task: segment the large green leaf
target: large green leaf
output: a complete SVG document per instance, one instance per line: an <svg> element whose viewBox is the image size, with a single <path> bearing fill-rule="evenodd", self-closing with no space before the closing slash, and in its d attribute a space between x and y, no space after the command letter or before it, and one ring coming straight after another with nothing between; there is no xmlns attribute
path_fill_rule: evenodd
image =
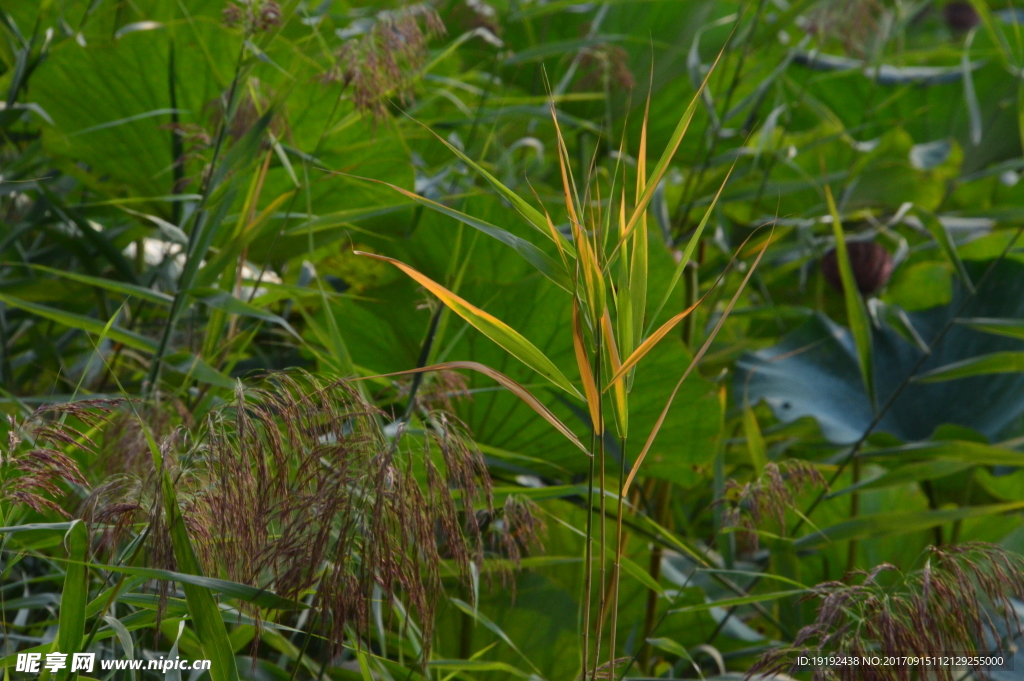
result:
<svg viewBox="0 0 1024 681"><path fill-rule="evenodd" d="M738 364L737 388L746 392L752 405L764 399L779 419L788 422L804 416L814 416L830 441L845 443L857 440L872 420L873 412L859 375L859 362L848 330L817 314L775 346L743 357ZM959 378L938 383L913 382L905 388L879 422L877 430L891 433L904 440L927 439L940 424L951 423L969 427L994 440L1014 428L1017 419L1024 411L1024 374L1004 373ZM1024 317L1024 265L1006 260L998 265L964 312L964 317L1008 319ZM882 405L922 358L922 350L887 325L873 328L874 379ZM1018 352L1024 349L1024 342L1018 339L985 333L964 325L955 325L920 366L923 373L994 352ZM924 342L930 342L965 303L969 292L957 282L949 305L908 314L908 318ZM966 262L965 267L976 282L990 262Z"/></svg>
<svg viewBox="0 0 1024 681"><path fill-rule="evenodd" d="M83 46L69 39L56 46L32 79L33 97L54 119L54 126L44 128L44 146L58 158L88 163L92 183L127 189L134 196L157 197L171 194L174 175L167 171L172 162L172 132L162 127L172 120L169 84L171 43L174 42L178 119L185 123L202 124L211 111L207 106L218 98L227 86L239 52L240 37L203 17L192 22L166 25L164 30L131 32L115 40L95 40Z"/></svg>

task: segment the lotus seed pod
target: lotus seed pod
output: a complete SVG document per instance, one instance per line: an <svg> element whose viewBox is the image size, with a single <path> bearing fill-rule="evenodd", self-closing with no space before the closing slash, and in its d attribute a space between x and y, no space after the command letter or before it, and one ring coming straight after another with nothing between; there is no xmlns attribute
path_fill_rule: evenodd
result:
<svg viewBox="0 0 1024 681"><path fill-rule="evenodd" d="M969 30L978 24L980 20L976 10L971 3L965 0L955 0L946 4L944 8L944 15L947 25L952 29L956 31L965 31Z"/></svg>
<svg viewBox="0 0 1024 681"><path fill-rule="evenodd" d="M874 242L848 242L846 246L854 276L859 292L864 295L872 294L886 284L891 275L894 266L892 257L886 249ZM821 261L821 269L824 276L831 286L841 293L843 289L836 251L834 248L825 254Z"/></svg>

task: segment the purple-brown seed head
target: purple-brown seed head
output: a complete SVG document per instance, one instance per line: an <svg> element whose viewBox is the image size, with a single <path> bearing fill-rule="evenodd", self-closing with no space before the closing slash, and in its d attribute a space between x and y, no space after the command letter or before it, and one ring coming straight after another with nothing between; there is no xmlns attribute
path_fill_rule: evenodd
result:
<svg viewBox="0 0 1024 681"><path fill-rule="evenodd" d="M857 287L861 294L868 295L877 291L885 285L891 276L894 265L892 257L886 249L874 242L848 242L846 246ZM832 249L825 254L821 261L821 269L824 276L831 286L842 293L843 289L836 251Z"/></svg>

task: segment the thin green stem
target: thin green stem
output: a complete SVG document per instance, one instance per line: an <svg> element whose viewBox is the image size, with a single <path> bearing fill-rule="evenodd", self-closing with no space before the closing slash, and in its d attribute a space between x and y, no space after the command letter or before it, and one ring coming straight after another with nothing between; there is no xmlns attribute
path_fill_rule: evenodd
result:
<svg viewBox="0 0 1024 681"><path fill-rule="evenodd" d="M847 572L852 572L856 565L858 543L857 539L851 539L848 546L847 565ZM858 491L854 491L851 495L850 514L850 520L859 516L860 496ZM858 460L854 460L852 470L852 484L856 485L861 480L861 462Z"/></svg>
<svg viewBox="0 0 1024 681"><path fill-rule="evenodd" d="M594 663L592 671L592 678L596 681L599 664L603 624L603 615L606 609L606 558L607 552L606 539L606 474L602 400L598 402L597 409L598 417L597 452L599 471L599 481L600 493L599 504L601 521L599 531L600 542L599 551L600 569L599 567L600 599L598 611L602 616L598 618L596 625L595 638ZM602 381L602 338L599 332L595 334L595 382L597 386L597 395L602 395L603 388Z"/></svg>
<svg viewBox="0 0 1024 681"><path fill-rule="evenodd" d="M584 594L582 632L582 670L581 679L586 681L588 674L588 669L591 598L592 592L592 563L593 559L592 550L593 516L593 493L595 470L595 455L597 436L597 430L596 425L592 430L590 462L588 476L587 504L588 510L586 525L584 567L585 571L584 580Z"/></svg>
<svg viewBox="0 0 1024 681"><path fill-rule="evenodd" d="M626 450L627 438L623 436L620 440L620 463L617 499L615 553L612 574L611 616L609 639L609 653L610 665L609 678L613 677L616 657L616 639L617 629L621 556L623 552L623 514L625 503L623 496L623 486L626 475Z"/></svg>
<svg viewBox="0 0 1024 681"><path fill-rule="evenodd" d="M188 293L179 288L175 295L155 353L153 357L146 381L143 386L143 398L153 394L159 397L158 385L163 358L166 354L170 340ZM244 61L245 49L244 44L239 52L231 85L229 91L224 115L220 124L210 165L210 169L215 169L222 153L229 126L235 111L236 95ZM195 211L187 249L188 258L196 257L195 248L203 227L208 200L215 187L211 179L207 179L198 206ZM212 171L208 177L213 178L217 172Z"/></svg>

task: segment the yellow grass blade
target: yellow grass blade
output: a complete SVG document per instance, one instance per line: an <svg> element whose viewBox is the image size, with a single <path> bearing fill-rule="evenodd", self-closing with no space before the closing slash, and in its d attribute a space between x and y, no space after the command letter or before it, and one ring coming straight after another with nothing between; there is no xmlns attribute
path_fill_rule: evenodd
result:
<svg viewBox="0 0 1024 681"><path fill-rule="evenodd" d="M611 381L614 388L612 404L613 404L618 434L623 438L628 437L628 399L624 380L620 379ZM621 367L620 357L613 332L610 315L606 309L602 319L602 328L608 353L609 361L613 375L619 375Z"/></svg>
<svg viewBox="0 0 1024 681"><path fill-rule="evenodd" d="M627 373L661 340L680 322L697 308L711 292L709 291L695 303L673 317L660 327L633 352L615 373L611 379L612 383L619 380Z"/></svg>
<svg viewBox="0 0 1024 681"><path fill-rule="evenodd" d="M573 325L572 332L574 348L592 424L597 435L602 436L604 427L600 405L601 395L599 394L585 346L578 302L574 297L573 306Z"/></svg>
<svg viewBox="0 0 1024 681"><path fill-rule="evenodd" d="M423 123L416 121L463 161L486 179L498 193L511 203L520 214L534 227L543 234L548 235L542 214L517 194L502 183L495 177L461 151ZM565 248L571 255L575 252L562 234L550 235L561 248Z"/></svg>
<svg viewBox="0 0 1024 681"><path fill-rule="evenodd" d="M738 157L732 164L700 222L690 239L685 250L676 266L669 284L661 300L652 317L652 323L660 314L678 284L685 267L689 261L700 239L712 213L726 185L729 180L738 160Z"/></svg>
<svg viewBox="0 0 1024 681"><path fill-rule="evenodd" d="M566 209L572 229L578 264L583 273L587 301L591 314L591 320L596 323L605 308L605 295L602 271L593 246L590 242L577 210L578 198L575 193L568 161L568 154L553 105L551 111L558 144L558 155Z"/></svg>
<svg viewBox="0 0 1024 681"><path fill-rule="evenodd" d="M565 265L565 256L556 232L548 217L549 230L551 237L557 245L562 256L561 264L549 256L532 243L514 235L510 232L487 222L414 193L390 183L365 177L369 181L389 187L410 199L439 213L449 216L511 247L546 277L561 288L571 292L572 282Z"/></svg>
<svg viewBox="0 0 1024 681"><path fill-rule="evenodd" d="M413 268L397 260L383 256L357 251L353 253L390 263L400 269L440 299L445 305L512 355L537 372L552 383L582 400L583 396L559 370L554 363L526 338L494 316L478 308Z"/></svg>
<svg viewBox="0 0 1024 681"><path fill-rule="evenodd" d="M493 379L518 397L538 414L552 425L572 443L590 457L590 453L573 432L558 419L547 407L529 392L526 388L502 373L478 362L468 361L453 361L421 368L372 376L360 377L351 380L367 380L385 377L443 370L463 369L475 371Z"/></svg>
<svg viewBox="0 0 1024 681"><path fill-rule="evenodd" d="M643 217L657 187L668 168L685 135L697 109L701 96L727 47L728 41L723 46L677 125L670 138L669 143L655 167L651 177L645 180L645 186L632 215L627 225L626 236L630 236Z"/></svg>

